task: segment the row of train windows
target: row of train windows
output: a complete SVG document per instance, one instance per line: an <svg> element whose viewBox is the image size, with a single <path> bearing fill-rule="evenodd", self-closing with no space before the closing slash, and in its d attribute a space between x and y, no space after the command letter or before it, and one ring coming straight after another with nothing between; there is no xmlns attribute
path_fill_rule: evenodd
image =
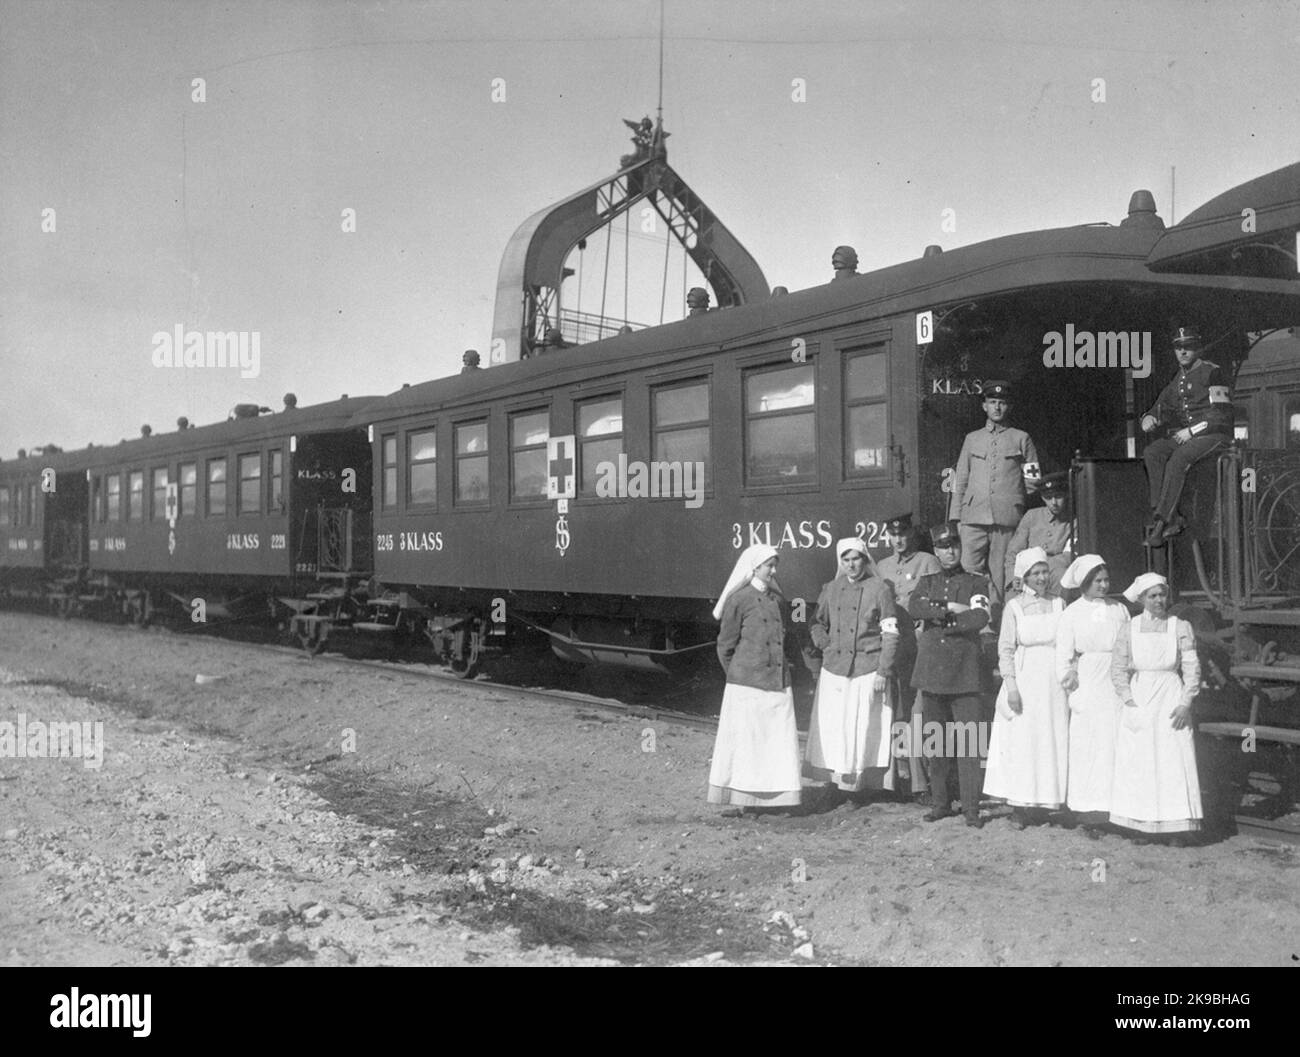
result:
<svg viewBox="0 0 1300 1057"><path fill-rule="evenodd" d="M203 461L203 498L206 517L223 517L232 514L247 516L284 513L282 450L237 455L234 461L238 477L233 482L228 479L229 460L224 456ZM138 470L93 477L91 484L92 515L97 522L168 520L166 495L172 480L170 467L156 467L148 471ZM177 478L177 517L199 517L200 462L179 463ZM146 482L150 501L146 512Z"/></svg>
<svg viewBox="0 0 1300 1057"><path fill-rule="evenodd" d="M28 527L36 524L38 487L34 482L24 485L0 486L0 525L8 525L16 527Z"/></svg>
<svg viewBox="0 0 1300 1057"><path fill-rule="evenodd" d="M810 363L750 369L743 376L744 483L747 487L815 483L818 476L816 381L814 366ZM843 355L843 435L845 478L856 479L888 474L887 349L880 344ZM653 462L699 462L704 467L704 488L712 486L714 473L711 461L711 381L695 380L650 388L650 451ZM575 403L576 467L565 470L574 474L579 496L596 496L602 475L611 475L620 455L626 454L623 395L606 395ZM437 429L431 427L406 432L404 458L399 457L399 437L395 432L381 436L380 504L386 511L398 508L401 470L407 507L435 507L437 500ZM546 498L548 485L547 444L550 435L549 410L530 410L509 415L510 499L526 501ZM452 425L452 484L454 505L481 505L489 499L488 421L484 419Z"/></svg>

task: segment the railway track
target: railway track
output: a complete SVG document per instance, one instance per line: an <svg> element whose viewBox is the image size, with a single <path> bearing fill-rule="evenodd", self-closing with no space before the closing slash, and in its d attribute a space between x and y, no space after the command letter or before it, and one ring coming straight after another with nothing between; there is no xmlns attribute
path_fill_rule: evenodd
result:
<svg viewBox="0 0 1300 1057"><path fill-rule="evenodd" d="M707 731L717 731L718 718L641 703L631 703L595 695L544 687L522 686L481 677L468 680L449 672L426 666L335 654L319 654L312 658L312 664L335 664L367 668L411 676L462 688L482 688L520 698L542 698L571 705L596 709L652 722L665 722ZM248 643L256 648L288 656L303 657L302 649L283 645Z"/></svg>

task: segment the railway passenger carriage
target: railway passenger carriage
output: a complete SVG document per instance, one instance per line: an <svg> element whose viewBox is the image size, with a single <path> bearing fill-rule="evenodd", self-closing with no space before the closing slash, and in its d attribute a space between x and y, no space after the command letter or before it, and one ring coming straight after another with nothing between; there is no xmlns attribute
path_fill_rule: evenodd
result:
<svg viewBox="0 0 1300 1057"><path fill-rule="evenodd" d="M85 520L87 489L84 471L84 453L41 451L13 461L0 462L0 595L18 598L43 598L50 576L73 574L86 560Z"/></svg>
<svg viewBox="0 0 1300 1057"><path fill-rule="evenodd" d="M1120 578L1137 574L1153 560L1140 544L1146 490L1134 423L1172 373L1171 328L1197 324L1209 337L1212 355L1235 371L1258 334L1300 322L1300 289L1271 253L1223 254L1242 202L1252 202L1275 244L1295 237L1300 165L1238 187L1167 231L1145 191L1134 195L1125 221L1009 236L862 275L840 276L826 285L403 390L365 409L376 465L376 576L468 633L458 641L471 653L488 629L491 605L549 632L562 655L630 663L666 663L712 638L711 609L719 580L743 545L770 542L783 554L779 577L788 595L810 603L834 569L833 540L857 532L882 549L879 524L899 510L917 510L926 524L945 518L953 464L964 434L984 421L979 395L987 378L1010 379L1015 395L1012 420L1036 440L1044 471L1072 468L1081 513L1078 549L1107 553ZM701 461L705 484L697 499L600 495L598 466ZM562 514L547 496L546 479L573 474L576 493ZM1213 467L1206 467L1199 489L1207 536L1215 534ZM1202 588L1189 551L1169 569L1185 590ZM546 440L573 437L564 459L547 463ZM1069 346L1069 359L1053 360L1053 342ZM1074 356L1090 342L1092 359Z"/></svg>
<svg viewBox="0 0 1300 1057"><path fill-rule="evenodd" d="M279 414L260 414L256 405L241 405L225 423L158 434L48 459L28 459L11 469L0 463L0 476L11 496L8 523L0 522L8 565L23 568L55 585L45 590L62 612L93 608L123 611L137 622L147 621L156 607L172 602L187 606L199 595L214 615L243 595L259 604L269 595L301 593L300 584L314 585L321 576L369 576L370 462L364 433L349 429L347 422L366 401L347 398L301 410L289 403ZM46 494L39 489L40 472L48 467L56 473L57 488Z"/></svg>

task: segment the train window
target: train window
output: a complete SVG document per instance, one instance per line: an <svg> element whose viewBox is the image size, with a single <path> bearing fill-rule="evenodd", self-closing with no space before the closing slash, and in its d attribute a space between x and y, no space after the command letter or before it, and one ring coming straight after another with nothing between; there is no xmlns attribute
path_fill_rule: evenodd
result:
<svg viewBox="0 0 1300 1057"><path fill-rule="evenodd" d="M616 464L619 455L624 453L623 398L618 396L585 401L578 405L578 439L581 494L595 495L600 463Z"/></svg>
<svg viewBox="0 0 1300 1057"><path fill-rule="evenodd" d="M225 458L208 460L207 467L207 478L206 511L208 516L224 516L226 512L227 490L227 462Z"/></svg>
<svg viewBox="0 0 1300 1057"><path fill-rule="evenodd" d="M283 493L283 452L279 448L269 452L270 467L268 501L268 513L283 513L285 508Z"/></svg>
<svg viewBox="0 0 1300 1057"><path fill-rule="evenodd" d="M91 494L90 499L90 516L92 521L99 522L104 521L103 500L103 481L101 476L96 475L91 478L90 483Z"/></svg>
<svg viewBox="0 0 1300 1057"><path fill-rule="evenodd" d="M106 477L106 520L117 523L121 518L121 476L117 474L111 474Z"/></svg>
<svg viewBox="0 0 1300 1057"><path fill-rule="evenodd" d="M882 347L863 352L846 352L843 359L845 412L844 418L845 472L846 477L861 477L886 472L888 452L887 355Z"/></svg>
<svg viewBox="0 0 1300 1057"><path fill-rule="evenodd" d="M178 509L178 516L183 517L197 515L197 463L180 464L179 470Z"/></svg>
<svg viewBox="0 0 1300 1057"><path fill-rule="evenodd" d="M408 458L407 505L432 506L436 504L437 492L436 429L407 434ZM397 486L396 467L396 437L385 438L384 501L386 506L395 506ZM392 458L394 463L390 482L387 450L389 441L392 441Z"/></svg>
<svg viewBox="0 0 1300 1057"><path fill-rule="evenodd" d="M260 513L262 460L260 452L238 456L239 485L238 490L238 514L243 515Z"/></svg>
<svg viewBox="0 0 1300 1057"><path fill-rule="evenodd" d="M746 484L753 485L811 482L816 479L817 467L814 370L811 364L749 372L745 378L745 410Z"/></svg>
<svg viewBox="0 0 1300 1057"><path fill-rule="evenodd" d="M151 515L153 520L165 520L167 515L166 508L166 496L169 479L169 472L167 467L152 469L152 508Z"/></svg>
<svg viewBox="0 0 1300 1057"><path fill-rule="evenodd" d="M397 439L395 434L383 436L381 444L382 452L381 503L382 509L395 509L397 505Z"/></svg>
<svg viewBox="0 0 1300 1057"><path fill-rule="evenodd" d="M513 414L510 419L511 429L511 499L545 499L548 489L546 457L549 434L549 410Z"/></svg>
<svg viewBox="0 0 1300 1057"><path fill-rule="evenodd" d="M455 445L455 498L457 503L478 503L487 502L489 494L488 430L486 421L458 425L454 427Z"/></svg>
<svg viewBox="0 0 1300 1057"><path fill-rule="evenodd" d="M1300 397L1291 397L1284 402L1283 409L1283 446L1289 450L1300 450Z"/></svg>
<svg viewBox="0 0 1300 1057"><path fill-rule="evenodd" d="M144 471L133 471L128 474L128 497L127 520L143 520L144 492Z"/></svg>
<svg viewBox="0 0 1300 1057"><path fill-rule="evenodd" d="M711 480L710 453L711 444L709 383L705 381L656 388L653 392L653 408L652 443L654 460L664 462L701 462L705 468L704 480L706 488Z"/></svg>
<svg viewBox="0 0 1300 1057"><path fill-rule="evenodd" d="M9 524L11 515L10 496L10 491L8 487L0 487L0 525Z"/></svg>

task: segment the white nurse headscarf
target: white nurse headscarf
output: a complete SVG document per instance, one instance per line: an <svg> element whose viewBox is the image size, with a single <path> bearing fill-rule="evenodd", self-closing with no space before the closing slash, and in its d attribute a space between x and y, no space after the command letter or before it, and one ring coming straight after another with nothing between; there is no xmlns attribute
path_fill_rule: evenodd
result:
<svg viewBox="0 0 1300 1057"><path fill-rule="evenodd" d="M864 540L858 537L848 537L838 541L836 545L836 553L838 562L837 575L847 575L847 571L843 563L844 556L848 553L860 553L866 560L866 576L875 575L875 564L870 555L868 547Z"/></svg>
<svg viewBox="0 0 1300 1057"><path fill-rule="evenodd" d="M1103 558L1096 554L1087 554L1078 557L1073 561L1061 579L1060 586L1065 589L1077 589L1094 569L1106 564Z"/></svg>
<svg viewBox="0 0 1300 1057"><path fill-rule="evenodd" d="M713 610L714 620L720 620L726 599L736 590L751 580L757 568L772 558L777 556L777 549L767 544L754 544L741 553Z"/></svg>
<svg viewBox="0 0 1300 1057"><path fill-rule="evenodd" d="M1168 587L1168 580L1162 575L1152 572L1147 572L1138 576L1135 580L1123 593L1125 598L1132 603L1137 603L1143 594L1155 586L1163 585Z"/></svg>

